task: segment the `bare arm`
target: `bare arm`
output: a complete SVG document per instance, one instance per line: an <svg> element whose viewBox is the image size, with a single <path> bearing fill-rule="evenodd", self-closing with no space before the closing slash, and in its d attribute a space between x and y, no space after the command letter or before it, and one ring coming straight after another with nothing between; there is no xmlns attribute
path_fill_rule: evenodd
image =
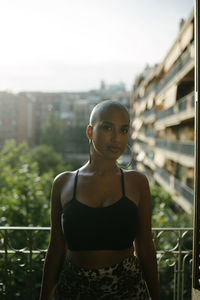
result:
<svg viewBox="0 0 200 300"><path fill-rule="evenodd" d="M141 195L138 208L139 214L139 227L137 236L135 242L136 254L140 261L142 267L143 275L146 281L149 291L152 300L160 300L160 296L158 279L157 266L156 253L154 245L152 240L151 223L151 203L149 186L148 181L145 176L141 176L141 180L140 184L141 190Z"/></svg>
<svg viewBox="0 0 200 300"><path fill-rule="evenodd" d="M60 186L59 179L55 179L53 185L51 195L51 226L50 241L47 252L44 265L42 283L41 289L40 300L51 300L55 291L56 286L58 279L59 273L66 254L66 247L62 232L61 223L61 217L62 209L60 199Z"/></svg>

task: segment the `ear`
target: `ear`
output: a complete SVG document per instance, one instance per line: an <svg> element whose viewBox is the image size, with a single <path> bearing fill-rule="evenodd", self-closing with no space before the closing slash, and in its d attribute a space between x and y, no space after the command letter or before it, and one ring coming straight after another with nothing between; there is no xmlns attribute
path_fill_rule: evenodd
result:
<svg viewBox="0 0 200 300"><path fill-rule="evenodd" d="M89 125L87 127L86 133L89 140L92 140L92 127L93 126Z"/></svg>

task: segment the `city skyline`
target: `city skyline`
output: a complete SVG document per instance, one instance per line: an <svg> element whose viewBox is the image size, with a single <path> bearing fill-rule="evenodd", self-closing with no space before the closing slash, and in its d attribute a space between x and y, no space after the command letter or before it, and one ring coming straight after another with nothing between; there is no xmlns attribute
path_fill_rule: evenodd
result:
<svg viewBox="0 0 200 300"><path fill-rule="evenodd" d="M95 1L87 0L83 1L77 0L28 1L20 0L16 2L9 0L1 4L0 17L1 48L0 69L0 90L20 91L24 90L57 91L83 91L98 88L102 79L108 84L124 82L129 90L136 75L142 71L146 64L151 64L159 63L164 57L178 35L180 18L187 18L193 9L193 1L185 0L167 1L151 1L143 0L139 2L134 0L125 0Z"/></svg>

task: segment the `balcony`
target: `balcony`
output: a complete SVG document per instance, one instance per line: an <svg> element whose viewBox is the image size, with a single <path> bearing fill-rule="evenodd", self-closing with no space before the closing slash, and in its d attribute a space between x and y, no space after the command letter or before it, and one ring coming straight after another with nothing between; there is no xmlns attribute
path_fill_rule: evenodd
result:
<svg viewBox="0 0 200 300"><path fill-rule="evenodd" d="M155 180L160 184L168 191L172 194L173 194L176 201L186 212L191 213L191 211L193 204L194 194L193 190L181 182L171 174L166 171L165 170L158 167L157 166L154 176Z"/></svg>
<svg viewBox="0 0 200 300"><path fill-rule="evenodd" d="M155 121L155 115L156 117L155 112L155 108L153 108L148 111L144 112L143 117L144 122L145 124L152 123Z"/></svg>
<svg viewBox="0 0 200 300"><path fill-rule="evenodd" d="M154 148L150 145L142 142L138 140L136 140L133 145L134 154L135 160L137 163L137 168L139 163L140 164L141 161L144 166L148 166L151 170L155 170L154 153ZM150 181L151 181L150 177L149 180ZM141 170L142 172L142 169ZM143 170L144 172L144 169Z"/></svg>
<svg viewBox="0 0 200 300"><path fill-rule="evenodd" d="M179 141L171 141L161 140L157 139L156 142L156 147L162 148L164 149L168 149L168 150L176 153L181 154L181 153L188 156L194 156L194 142L192 141L185 142Z"/></svg>
<svg viewBox="0 0 200 300"><path fill-rule="evenodd" d="M44 258L49 237L49 228L33 227L0 227L0 266L0 299L5 300L11 299L30 300L38 299ZM192 281L191 277L192 271L192 266L191 262L192 256L192 228L153 228L153 232L154 242L156 247L161 289L161 299L187 300L190 299ZM40 249L41 245L44 246Z"/></svg>
<svg viewBox="0 0 200 300"><path fill-rule="evenodd" d="M190 65L191 65L191 68L194 67L194 60L191 56L191 54L189 50L185 53L184 53L174 65L171 70L164 78L157 87L156 89L156 93L158 94L166 87L168 83L174 79L181 71L187 69L187 66ZM188 73L188 70L187 71Z"/></svg>
<svg viewBox="0 0 200 300"><path fill-rule="evenodd" d="M195 110L194 111L195 101L194 92L193 92L178 100L177 103L173 106L172 106L165 110L158 112L157 111L156 117L155 128L159 130L165 128L165 127L179 124L184 120L194 118Z"/></svg>
<svg viewBox="0 0 200 300"><path fill-rule="evenodd" d="M140 130L142 131L138 131L137 133L135 132L132 136L132 138L136 139L136 138L141 141L153 146L155 143L155 131L148 131Z"/></svg>
<svg viewBox="0 0 200 300"><path fill-rule="evenodd" d="M156 147L160 149L163 153L163 155L170 159L171 159L187 167L194 167L194 142L192 141L183 142L181 141L170 141L157 139L156 142Z"/></svg>

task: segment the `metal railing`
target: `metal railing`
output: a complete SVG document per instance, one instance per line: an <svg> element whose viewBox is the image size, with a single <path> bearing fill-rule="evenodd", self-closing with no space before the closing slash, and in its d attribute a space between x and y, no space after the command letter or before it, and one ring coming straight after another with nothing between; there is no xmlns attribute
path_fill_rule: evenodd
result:
<svg viewBox="0 0 200 300"><path fill-rule="evenodd" d="M170 141L158 139L156 139L156 147L160 148L174 152L178 154L182 154L187 155L193 157L194 157L194 142L192 141Z"/></svg>
<svg viewBox="0 0 200 300"><path fill-rule="evenodd" d="M160 279L161 295L161 299L186 300L190 299L191 291L192 252L192 228L153 228L153 232L155 247L156 245L158 267ZM173 281L173 295L163 295L162 290L163 289L169 288ZM166 275L162 279L163 268L169 268L171 272L163 273ZM185 287L187 282L187 288ZM188 276L186 280L186 275Z"/></svg>
<svg viewBox="0 0 200 300"><path fill-rule="evenodd" d="M157 121L165 118L170 117L184 111L185 112L190 110L194 108L194 102L195 104L194 97L194 92L191 93L185 96L179 100L177 102L174 106L169 107L169 108L162 111L157 112L156 115L156 119Z"/></svg>
<svg viewBox="0 0 200 300"><path fill-rule="evenodd" d="M154 132L156 131L146 131L145 134L147 137L154 138L156 133Z"/></svg>
<svg viewBox="0 0 200 300"><path fill-rule="evenodd" d="M156 88L156 93L158 94L173 78L190 62L195 60L191 57L191 54L189 50L187 52L183 54L173 66L171 70L158 85Z"/></svg>
<svg viewBox="0 0 200 300"><path fill-rule="evenodd" d="M156 169L156 173L158 173L163 179L167 184L171 190L173 190L177 193L179 194L185 199L192 205L193 205L194 193L192 189L186 185L176 178L171 174L165 170L158 167Z"/></svg>
<svg viewBox="0 0 200 300"><path fill-rule="evenodd" d="M32 300L38 298L40 287L43 264L49 237L49 228L35 227L0 227L0 299L21 299L19 300L28 299ZM159 272L161 287L161 299L180 300L188 300L191 292L191 277L192 271L191 267L192 251L192 228L153 228L153 236L157 252L157 257Z"/></svg>
<svg viewBox="0 0 200 300"><path fill-rule="evenodd" d="M155 109L153 106L153 108L149 110L144 112L143 116L144 120L149 117L155 115Z"/></svg>

